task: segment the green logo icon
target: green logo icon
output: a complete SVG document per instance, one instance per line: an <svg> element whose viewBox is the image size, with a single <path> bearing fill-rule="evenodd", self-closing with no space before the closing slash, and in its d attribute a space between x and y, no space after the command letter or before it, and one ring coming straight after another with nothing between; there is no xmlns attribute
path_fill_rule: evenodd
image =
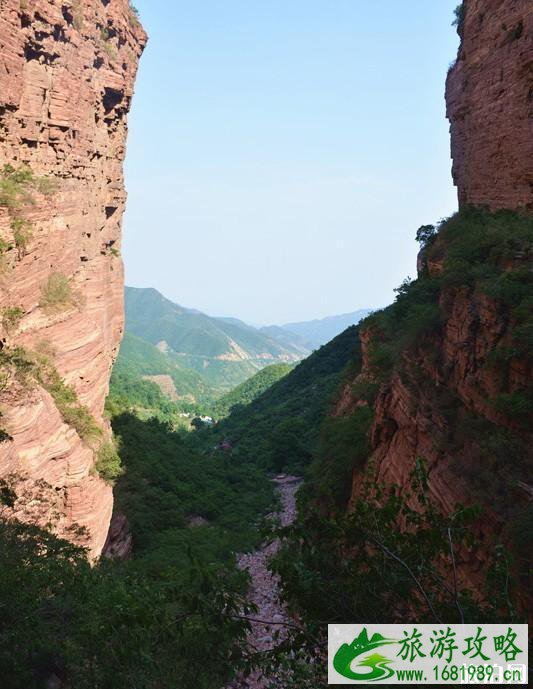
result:
<svg viewBox="0 0 533 689"><path fill-rule="evenodd" d="M377 633L370 638L365 627L351 644L343 644L336 653L333 662L334 669L344 677L358 681L381 681L390 678L395 672L387 666L393 661L378 653L371 653L357 663L357 668L370 668L370 672L355 672L351 667L354 660L380 646L397 643L395 639L388 639Z"/></svg>

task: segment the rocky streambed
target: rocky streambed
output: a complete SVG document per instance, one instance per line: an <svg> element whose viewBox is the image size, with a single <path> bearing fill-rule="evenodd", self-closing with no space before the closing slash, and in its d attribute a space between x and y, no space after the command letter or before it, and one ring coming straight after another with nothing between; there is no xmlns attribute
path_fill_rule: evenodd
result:
<svg viewBox="0 0 533 689"><path fill-rule="evenodd" d="M258 612L253 615L253 619L260 620L251 623L252 628L248 637L248 642L251 652L265 651L275 647L274 633L278 630L282 638L284 626L290 619L279 596L279 578L269 570L268 563L279 547L279 541L274 541L251 553L244 554L239 557L238 564L240 568L249 572L251 581L248 599L257 607ZM293 476L281 475L273 479L281 502L280 510L276 515L284 527L290 524L296 519L296 493L302 482L300 478ZM236 680L225 689L265 689L272 681L257 672Z"/></svg>

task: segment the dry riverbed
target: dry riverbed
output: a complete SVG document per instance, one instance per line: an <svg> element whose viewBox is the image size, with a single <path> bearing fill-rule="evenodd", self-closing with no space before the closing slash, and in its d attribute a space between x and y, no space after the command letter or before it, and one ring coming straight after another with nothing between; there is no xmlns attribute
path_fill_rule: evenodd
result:
<svg viewBox="0 0 533 689"><path fill-rule="evenodd" d="M248 599L256 606L258 611L253 617L262 622L252 622L252 628L248 638L249 647L252 652L263 651L273 648L276 644L273 636L276 631L283 632L284 624L290 620L279 596L279 582L278 577L272 574L268 567L268 562L278 549L279 543L275 541L251 553L244 554L239 557L238 563L240 568L249 572L251 579L250 589ZM280 475L273 480L281 502L281 508L277 516L283 527L290 524L296 519L296 493L301 484L301 479L293 476ZM269 682L267 678L261 677L259 673L255 673L245 678L240 678L231 683L226 689L266 689Z"/></svg>

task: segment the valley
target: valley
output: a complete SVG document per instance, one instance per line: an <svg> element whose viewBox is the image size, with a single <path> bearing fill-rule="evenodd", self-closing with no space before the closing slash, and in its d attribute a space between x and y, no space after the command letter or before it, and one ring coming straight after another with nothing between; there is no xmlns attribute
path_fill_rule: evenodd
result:
<svg viewBox="0 0 533 689"><path fill-rule="evenodd" d="M532 180L533 7L530 0L463 0L451 18L461 45L446 77L446 99L458 209L410 231L418 246L415 277L401 280L389 305L307 321L255 326L233 317L216 317L174 302L154 288L124 287L122 218L126 203L123 167L130 110L139 61L148 41L138 10L127 0L4 0L0 4L0 672L2 689L327 689L327 624L428 624L444 633L450 625L517 625L531 618L532 488L533 203ZM143 185L132 192L149 201L147 232L154 232L169 173L179 166L170 150L174 138L208 179L220 151L204 123L207 152L178 128L213 111L227 136L237 128L241 111L254 118L249 91L238 86L239 69L253 85L281 80L288 67L280 42L281 62L253 71L253 56L272 44L279 17L270 24L252 3L225 25L208 2L198 38L202 57L220 34L249 51L229 80L210 93L203 62L180 64L174 5L146 6L146 20L167 30L179 78L191 78L202 105L197 114L171 108L177 78L164 60L163 81L146 79L148 111L156 111L169 151L158 150L157 168L150 167L148 151L158 132L132 147L142 162ZM305 131L314 142L321 128L287 120L308 80L312 92L324 68L336 98L348 103L345 74L335 81L326 49L303 45L312 22L330 52L339 44L344 65L375 77L378 54L352 64L346 57L354 36L367 40L359 21L362 3L347 42L338 18L324 30L326 17L308 5L287 40L302 50L302 80L286 94L286 110L261 112L257 131L238 130L247 143L246 172L268 120L285 147ZM327 299L346 284L339 267L349 246L337 234L337 197L319 175L317 186L302 184L308 201L318 187L332 206L327 218L306 216L304 239L284 266L288 238L276 227L252 249L269 297L284 267L298 288L311 256L306 243L324 233L331 241L308 285L320 295L304 313L323 313ZM251 236L245 205L256 181L240 188L229 213L219 197L231 196L233 163L239 156L232 148L223 186L211 185L212 200L177 178L166 228L173 261L170 218L193 197L212 226L197 247L203 266L236 268L240 304L255 303L248 268L234 258ZM363 247L379 206L391 206L393 185L414 205L427 192L420 178L388 179L383 169L371 199L372 213L357 239ZM302 201L288 182L272 148L286 223L296 222ZM339 167L335 178L366 190L371 157L388 169L375 146L356 174ZM214 255L224 218L228 227L242 221L244 241L227 242L229 259ZM404 29L426 35L431 2ZM339 311L379 300L353 292L353 301L335 300ZM410 93L395 100L414 97L420 66L409 63ZM195 6L179 7L180 19L193 32ZM376 31L404 14L391 4ZM385 143L383 123L390 125L390 98L379 129L375 143ZM296 157L302 167L311 167L308 142ZM221 283L203 284L207 269L193 286L213 293ZM326 129L343 128L324 105ZM266 202L250 215L260 225ZM369 98L386 89L367 84ZM382 262L368 266L367 280L379 268ZM426 205L409 210L417 218Z"/></svg>
<svg viewBox="0 0 533 689"><path fill-rule="evenodd" d="M235 403L251 401L251 396L238 387L248 380L262 380L254 377L259 371L268 368L263 379L273 381L311 353L312 349L326 343L316 336L308 341L302 336L280 326L255 328L237 319L214 318L193 309L186 309L168 300L154 289L125 288L126 330L111 379L111 394L115 395L126 380L133 384L144 381L158 385L163 394L176 405L176 412L208 414L218 417L228 411L233 396ZM357 323L367 311L326 319L328 332L340 333L345 323ZM264 391L268 385L249 382L251 386ZM311 323L311 328L317 329L322 320ZM305 330L305 322L297 326Z"/></svg>

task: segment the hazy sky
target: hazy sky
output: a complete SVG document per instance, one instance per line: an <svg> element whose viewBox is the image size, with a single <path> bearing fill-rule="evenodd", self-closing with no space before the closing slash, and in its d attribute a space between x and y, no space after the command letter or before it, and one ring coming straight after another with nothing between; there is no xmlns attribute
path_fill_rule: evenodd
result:
<svg viewBox="0 0 533 689"><path fill-rule="evenodd" d="M436 221L456 210L456 194L451 182L448 124L445 119L444 82L448 65L455 56L458 38L451 24L457 0L373 0L134 0L151 39L141 63L132 113L126 166L129 197L124 236L124 253L128 285L155 287L176 302L217 315L233 315L254 323L276 323L320 317L390 303L394 289L406 275L414 276L417 246L413 238L418 226Z"/></svg>

